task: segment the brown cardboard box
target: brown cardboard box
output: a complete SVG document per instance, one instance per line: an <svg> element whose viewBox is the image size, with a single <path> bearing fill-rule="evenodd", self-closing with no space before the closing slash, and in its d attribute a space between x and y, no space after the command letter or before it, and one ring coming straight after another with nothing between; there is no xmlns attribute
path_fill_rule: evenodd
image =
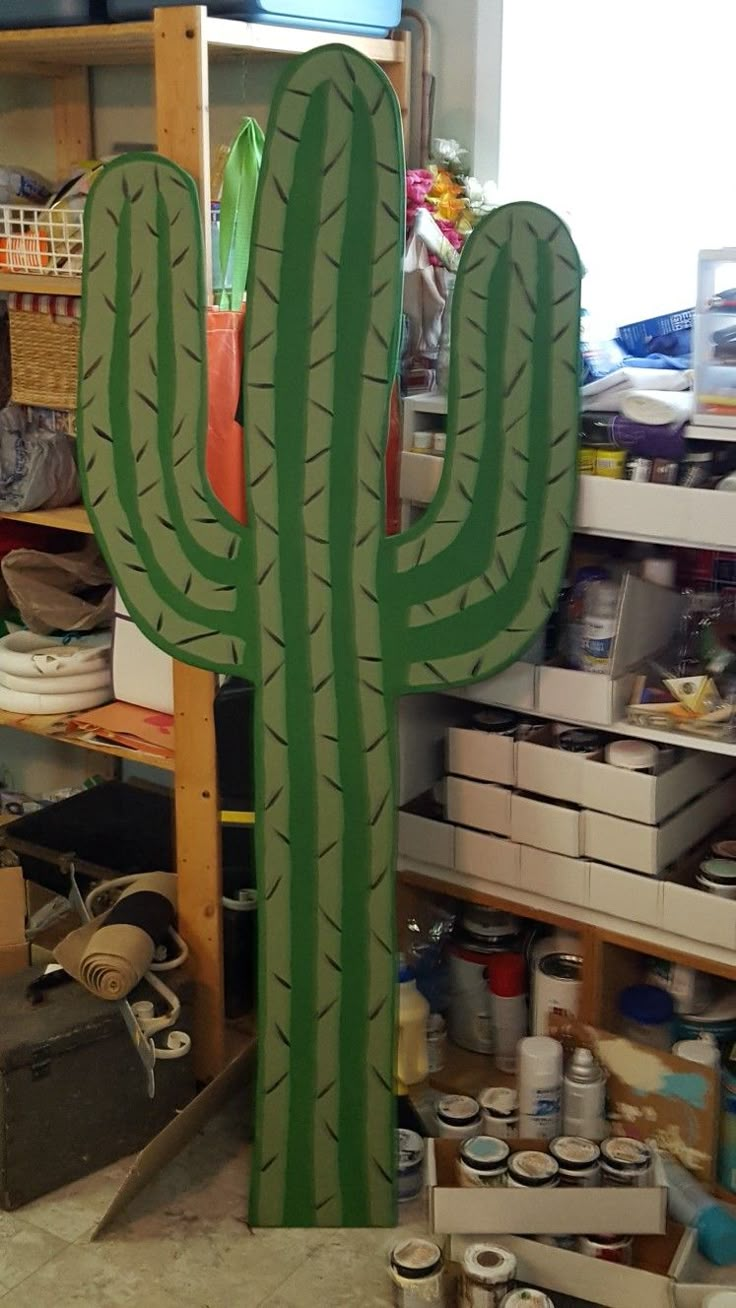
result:
<svg viewBox="0 0 736 1308"><path fill-rule="evenodd" d="M22 870L19 866L0 867L0 949L10 946L17 946L25 942L25 917L26 907L25 886Z"/></svg>
<svg viewBox="0 0 736 1308"><path fill-rule="evenodd" d="M29 946L24 943L0 946L0 977L12 975L28 967L29 963Z"/></svg>

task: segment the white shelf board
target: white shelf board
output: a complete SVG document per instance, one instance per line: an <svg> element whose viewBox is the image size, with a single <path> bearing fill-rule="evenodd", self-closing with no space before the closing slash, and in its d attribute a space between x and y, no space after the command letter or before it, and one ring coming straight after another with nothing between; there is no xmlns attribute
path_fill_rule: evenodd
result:
<svg viewBox="0 0 736 1308"><path fill-rule="evenodd" d="M411 407L418 412L441 414L447 414L447 395L440 392L428 392L420 394L407 396L404 400L404 407Z"/></svg>
<svg viewBox="0 0 736 1308"><path fill-rule="evenodd" d="M732 969L736 980L736 964L732 950L698 941L694 941L673 932L624 919L587 907L540 895L536 890L532 892L498 883L486 879L420 862L404 856L399 857L399 875L404 871L426 879L443 881L449 893L457 892L457 897L462 899L464 890L486 895L511 905L529 909L531 918L546 913L569 919L583 926L592 926L625 937L636 945L651 945L658 949L693 955L699 959L717 964L721 968Z"/></svg>
<svg viewBox="0 0 736 1308"><path fill-rule="evenodd" d="M623 720L603 725L572 716L555 715L555 720L571 725L615 735L628 736L681 748L689 748L726 755L736 756L736 741L716 740L688 733L639 727ZM525 707L521 711L517 705L505 702L486 688L483 682L479 684L442 692L450 696L499 707L507 707L526 715L543 718L549 720L549 714L538 709Z"/></svg>
<svg viewBox="0 0 736 1308"><path fill-rule="evenodd" d="M699 416L697 420L690 423L687 427L685 433L686 438L690 440L703 440L711 442L736 442L736 422L732 425L724 425L722 419L718 419L715 423L709 424L705 417Z"/></svg>

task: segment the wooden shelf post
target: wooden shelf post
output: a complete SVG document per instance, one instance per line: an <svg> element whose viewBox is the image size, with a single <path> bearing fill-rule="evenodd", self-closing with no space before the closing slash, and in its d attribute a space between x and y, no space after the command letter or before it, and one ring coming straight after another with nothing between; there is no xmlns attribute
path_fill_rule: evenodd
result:
<svg viewBox="0 0 736 1308"><path fill-rule="evenodd" d="M213 704L217 681L213 674L174 662L176 823L179 928L190 949L192 973L196 984L193 1042L197 1078L208 1081L224 1067L225 1043L221 862L218 789ZM155 10L154 31L156 112L158 150L187 170L198 184L204 222L206 269L211 270L209 213L210 207L208 88L208 57L205 9L197 6Z"/></svg>

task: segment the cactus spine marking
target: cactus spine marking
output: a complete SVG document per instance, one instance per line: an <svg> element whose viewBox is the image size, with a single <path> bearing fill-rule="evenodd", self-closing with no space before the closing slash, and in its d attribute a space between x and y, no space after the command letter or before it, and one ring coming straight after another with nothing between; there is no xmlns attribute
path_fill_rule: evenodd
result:
<svg viewBox="0 0 736 1308"><path fill-rule="evenodd" d="M575 482L579 265L569 234L553 213L530 204L508 206L485 218L467 243L455 291L447 453L442 481L431 511L405 536L385 538L383 461L389 397L397 360L404 225L404 178L398 105L384 74L363 57L335 45L292 63L272 108L255 214L248 291L244 391L248 480L248 528L238 526L215 501L205 477L206 386L202 247L197 197L189 177L158 156L128 156L112 164L94 186L87 205L79 428L85 498L99 539L133 616L150 639L185 662L246 677L256 685L257 852L260 900L258 1120L250 1217L259 1225L382 1225L395 1220L392 1074L394 1029L395 699L402 694L465 684L500 671L528 645L555 601L569 538Z"/></svg>

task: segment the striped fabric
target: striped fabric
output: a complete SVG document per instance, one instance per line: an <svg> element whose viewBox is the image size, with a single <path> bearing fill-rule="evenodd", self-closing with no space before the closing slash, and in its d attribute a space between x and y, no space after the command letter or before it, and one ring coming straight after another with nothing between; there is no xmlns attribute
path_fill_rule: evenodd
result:
<svg viewBox="0 0 736 1308"><path fill-rule="evenodd" d="M81 298L76 296L56 296L45 294L11 292L8 296L9 310L50 314L56 319L66 319L79 320L81 316Z"/></svg>

